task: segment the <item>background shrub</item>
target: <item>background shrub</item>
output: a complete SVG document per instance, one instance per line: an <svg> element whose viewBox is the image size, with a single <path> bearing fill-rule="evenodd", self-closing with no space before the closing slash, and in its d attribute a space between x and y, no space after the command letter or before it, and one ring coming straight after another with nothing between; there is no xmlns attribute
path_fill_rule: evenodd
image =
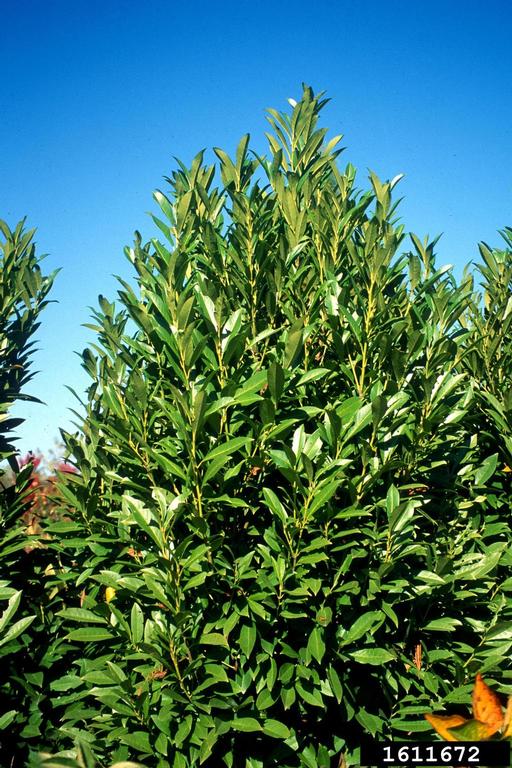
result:
<svg viewBox="0 0 512 768"><path fill-rule="evenodd" d="M171 177L167 194L156 192L162 238L144 244L139 234L126 254L135 269L137 287L120 280L119 307L102 296L91 326L98 338L81 356L91 381L79 434L65 438L79 470L60 485L73 520L48 526L59 565L54 584L65 583L65 607L57 613L65 628L66 674L53 682L52 743L62 747L77 739L89 744L99 761L135 757L149 766L183 768L194 765L311 767L337 765L343 752L349 764L358 764L358 747L368 737L419 738L429 727L420 714L464 697L476 670L510 673L511 620L510 489L510 360L511 252L483 248L484 308L467 273L458 285L449 268L435 266L434 244L412 235L408 247L392 194L398 179L384 183L371 173L368 192L358 190L353 166L339 167L339 137L328 140L317 119L326 100L307 89L288 114L270 110L269 157L254 156L245 135L233 158L216 148L221 178L199 153L189 168L181 164Z"/></svg>
<svg viewBox="0 0 512 768"><path fill-rule="evenodd" d="M34 336L39 326L39 314L48 303L47 298L56 273L43 276L33 242L34 230L26 231L23 220L12 231L4 221L0 222L0 461L0 565L1 569L0 596L4 610L0 620L0 653L1 663L0 684L0 751L7 761L13 755L20 757L26 753L26 738L39 734L40 711L39 704L42 675L39 668L44 652L41 647L41 638L44 633L44 601L40 600L40 583L43 566L37 552L31 553L22 516L27 513L31 504L31 484L34 466L29 460L20 471L15 450L15 430L22 420L10 416L10 409L17 400L37 401L24 390L34 375L29 367L34 349Z"/></svg>

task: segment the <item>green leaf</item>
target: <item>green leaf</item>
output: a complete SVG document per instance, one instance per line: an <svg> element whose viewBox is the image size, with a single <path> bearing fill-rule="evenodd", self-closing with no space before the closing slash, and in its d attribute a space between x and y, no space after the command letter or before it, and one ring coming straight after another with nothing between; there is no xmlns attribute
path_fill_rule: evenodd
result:
<svg viewBox="0 0 512 768"><path fill-rule="evenodd" d="M103 624L106 624L106 619L90 610L82 608L65 608L56 613L57 615L70 620L80 622Z"/></svg>
<svg viewBox="0 0 512 768"><path fill-rule="evenodd" d="M156 191L152 194L155 200L167 218L171 221L173 221L174 217L171 204L167 197L160 191Z"/></svg>
<svg viewBox="0 0 512 768"><path fill-rule="evenodd" d="M320 625L324 627L329 625L332 619L333 612L330 607L327 606L322 608L317 612L316 616L316 620Z"/></svg>
<svg viewBox="0 0 512 768"><path fill-rule="evenodd" d="M319 379L323 378L331 372L331 370L327 368L316 368L308 371L301 376L295 384L296 388L310 382L319 380Z"/></svg>
<svg viewBox="0 0 512 768"><path fill-rule="evenodd" d="M82 681L80 677L74 674L68 674L50 683L50 689L60 692L64 692L78 688L82 685Z"/></svg>
<svg viewBox="0 0 512 768"><path fill-rule="evenodd" d="M202 585L208 577L208 572L199 573L192 577L184 583L182 588L184 592Z"/></svg>
<svg viewBox="0 0 512 768"><path fill-rule="evenodd" d="M376 666L386 663L395 659L395 655L385 649L375 647L377 648L368 648L357 651L351 652L348 655L357 662L361 664L366 664Z"/></svg>
<svg viewBox="0 0 512 768"><path fill-rule="evenodd" d="M277 496L274 491L268 488L264 487L262 490L263 495L267 504L269 508L278 518L283 524L285 523L287 518L287 514L281 502Z"/></svg>
<svg viewBox="0 0 512 768"><path fill-rule="evenodd" d="M512 640L512 622L508 621L509 622L499 622L486 632L486 642L493 640Z"/></svg>
<svg viewBox="0 0 512 768"><path fill-rule="evenodd" d="M144 731L135 731L131 733L124 733L119 735L120 740L136 750L145 754L153 754L153 749L149 741L149 735Z"/></svg>
<svg viewBox="0 0 512 768"><path fill-rule="evenodd" d="M289 329L283 357L283 368L286 369L290 368L294 363L302 346L303 336L303 328L302 321L298 321Z"/></svg>
<svg viewBox="0 0 512 768"><path fill-rule="evenodd" d="M323 509L328 503L337 491L341 484L345 482L345 478L341 476L332 481L327 483L319 488L315 493L309 508L309 514L314 515L319 509Z"/></svg>
<svg viewBox="0 0 512 768"><path fill-rule="evenodd" d="M140 607L137 603L134 603L131 610L131 626L130 624L132 640L135 645L139 644L142 640L144 632L144 619L142 611Z"/></svg>
<svg viewBox="0 0 512 768"><path fill-rule="evenodd" d="M389 520L391 520L393 514L400 503L400 497L399 492L395 485L392 484L389 488L387 492L386 501L386 509L387 515Z"/></svg>
<svg viewBox="0 0 512 768"><path fill-rule="evenodd" d="M169 741L164 733L160 733L157 737L154 742L156 751L163 755L167 758L168 751Z"/></svg>
<svg viewBox="0 0 512 768"><path fill-rule="evenodd" d="M273 362L270 366L267 373L267 381L270 394L275 405L277 405L282 395L285 380L283 368L277 362Z"/></svg>
<svg viewBox="0 0 512 768"><path fill-rule="evenodd" d="M499 457L498 453L495 453L488 457L478 469L475 473L474 481L476 486L484 486L491 477L495 473Z"/></svg>
<svg viewBox="0 0 512 768"><path fill-rule="evenodd" d="M343 442L347 443L351 440L372 422L372 413L371 404L361 405L357 411L353 423L343 437Z"/></svg>
<svg viewBox="0 0 512 768"><path fill-rule="evenodd" d="M22 594L21 590L14 593L8 601L8 605L2 614L0 618L0 633L2 633L9 622L15 613L19 606Z"/></svg>
<svg viewBox="0 0 512 768"><path fill-rule="evenodd" d="M196 286L196 296L203 315L211 324L214 330L218 332L218 322L216 314L215 305L211 298L207 294L203 294L198 286Z"/></svg>
<svg viewBox="0 0 512 768"><path fill-rule="evenodd" d="M254 624L243 624L241 628L239 640L240 648L247 658L250 656L255 644L256 638L256 628Z"/></svg>
<svg viewBox="0 0 512 768"><path fill-rule="evenodd" d="M224 667L218 664L206 664L204 668L207 675L212 678L217 682L228 682L228 677Z"/></svg>
<svg viewBox="0 0 512 768"><path fill-rule="evenodd" d="M0 716L0 730L3 730L9 726L13 722L15 718L18 713L16 710L11 710Z"/></svg>
<svg viewBox="0 0 512 768"><path fill-rule="evenodd" d="M229 648L228 642L225 636L219 633L216 632L203 634L199 639L199 645L219 645L224 647Z"/></svg>
<svg viewBox="0 0 512 768"><path fill-rule="evenodd" d="M356 719L364 726L365 730L375 737L378 734L382 732L384 722L382 718L368 712L364 709L360 709L356 714Z"/></svg>
<svg viewBox="0 0 512 768"><path fill-rule="evenodd" d="M255 705L256 709L260 712L273 706L275 702L275 700L271 692L267 688L263 688L258 695L256 699Z"/></svg>
<svg viewBox="0 0 512 768"><path fill-rule="evenodd" d="M307 645L307 650L312 657L319 663L321 662L326 650L323 638L323 630L319 627L315 627L309 637Z"/></svg>
<svg viewBox="0 0 512 768"><path fill-rule="evenodd" d="M232 729L242 732L255 732L262 731L262 727L260 723L254 718L250 717L240 717L242 718L237 718L231 721L231 725Z"/></svg>
<svg viewBox="0 0 512 768"><path fill-rule="evenodd" d="M9 628L5 633L0 639L0 647L4 645L13 640L22 634L32 623L36 617L34 616L30 616L21 619L16 622L12 625Z"/></svg>
<svg viewBox="0 0 512 768"><path fill-rule="evenodd" d="M296 693L293 687L287 688L282 688L280 693L282 702L284 707L285 711L292 707L296 699Z"/></svg>
<svg viewBox="0 0 512 768"><path fill-rule="evenodd" d="M94 642L113 639L114 636L108 630L95 627L75 629L67 634L67 639L82 642Z"/></svg>
<svg viewBox="0 0 512 768"><path fill-rule="evenodd" d="M120 666L116 664L111 661L106 661L110 673L113 678L118 682L124 682L128 679L127 676Z"/></svg>
<svg viewBox="0 0 512 768"><path fill-rule="evenodd" d="M200 463L203 464L207 464L220 457L231 456L242 448L247 446L251 442L251 438L241 437L233 438L225 442L218 445L208 453Z"/></svg>
<svg viewBox="0 0 512 768"><path fill-rule="evenodd" d="M422 570L417 573L416 578L428 584L434 586L441 586L446 584L446 580L441 576L434 572L429 571L425 570Z"/></svg>
<svg viewBox="0 0 512 768"><path fill-rule="evenodd" d="M352 625L341 639L340 645L344 646L355 642L368 633L373 631L378 625L382 624L384 616L382 611L370 611L362 614Z"/></svg>
<svg viewBox="0 0 512 768"><path fill-rule="evenodd" d="M305 702L309 704L320 708L324 708L324 703L321 695L318 690L313 690L311 691L304 688L301 683L297 681L295 685L295 689L299 695Z"/></svg>
<svg viewBox="0 0 512 768"><path fill-rule="evenodd" d="M485 724L477 720L472 719L459 726L453 728L449 728L449 733L453 735L457 741L480 741L489 739L489 727Z"/></svg>
<svg viewBox="0 0 512 768"><path fill-rule="evenodd" d="M264 370L259 370L252 374L248 379L244 381L234 394L234 402L243 405L251 404L262 399L261 395L255 394L262 390L267 382L267 372Z"/></svg>
<svg viewBox="0 0 512 768"><path fill-rule="evenodd" d="M421 505L421 502L414 500L400 503L394 510L391 515L389 526L392 533L396 534L403 530L407 524L414 516L414 512L416 507Z"/></svg>
<svg viewBox="0 0 512 768"><path fill-rule="evenodd" d="M458 626L462 626L462 622L459 620L446 617L435 619L431 620L428 624L423 627L423 630L428 631L453 632Z"/></svg>
<svg viewBox="0 0 512 768"><path fill-rule="evenodd" d="M277 720L272 719L268 719L264 721L263 728L263 732L268 736L278 739L285 740L289 738L291 734L289 729L286 725L281 722Z"/></svg>
<svg viewBox="0 0 512 768"><path fill-rule="evenodd" d="M333 693L338 703L341 703L343 692L341 682L339 676L334 667L330 665L327 672L330 685Z"/></svg>
<svg viewBox="0 0 512 768"><path fill-rule="evenodd" d="M277 679L277 665L275 659L271 658L269 668L267 673L266 680L267 687L270 692L273 690L275 683Z"/></svg>
<svg viewBox="0 0 512 768"><path fill-rule="evenodd" d="M482 578L493 570L498 565L508 544L498 542L490 546L486 554L482 554L477 561L468 566L462 568L453 574L453 580L475 581Z"/></svg>
<svg viewBox="0 0 512 768"><path fill-rule="evenodd" d="M256 600L248 596L247 599L247 604L249 608L252 613L258 616L265 621L267 620L267 614L264 607Z"/></svg>
<svg viewBox="0 0 512 768"><path fill-rule="evenodd" d="M163 604L168 608L172 608L168 598L161 585L153 578L151 574L147 572L143 572L142 574L145 583L152 596L159 602Z"/></svg>

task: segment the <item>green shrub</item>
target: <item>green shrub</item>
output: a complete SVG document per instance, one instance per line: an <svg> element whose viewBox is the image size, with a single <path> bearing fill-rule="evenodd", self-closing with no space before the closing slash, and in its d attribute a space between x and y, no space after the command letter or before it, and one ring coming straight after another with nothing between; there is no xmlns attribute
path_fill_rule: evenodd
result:
<svg viewBox="0 0 512 768"><path fill-rule="evenodd" d="M32 755L25 768L97 768L97 763L90 747L86 745L78 743L75 748L51 755L45 752L41 752L36 755ZM142 764L129 761L121 761L109 766L109 768L145 768Z"/></svg>
<svg viewBox="0 0 512 768"><path fill-rule="evenodd" d="M484 264L476 266L482 278L483 298L483 308L477 298L472 304L472 309L467 324L472 333L472 343L467 343L466 365L477 385L475 389L480 426L484 427L489 446L493 446L508 468L512 467L512 257L512 228L506 228L501 234L507 249L492 249L486 244L480 244L480 251Z"/></svg>
<svg viewBox="0 0 512 768"><path fill-rule="evenodd" d="M140 759L149 766L331 766L345 753L348 765L358 764L358 747L368 737L422 738L428 726L420 714L455 699L477 669L510 670L511 623L510 482L502 464L511 414L495 366L484 377L482 355L496 353L480 344L494 320L481 309L468 276L458 286L449 268L436 268L433 244L411 235L412 251L404 253L405 237L392 196L394 184L370 175L370 191L358 191L353 166L338 167L340 136L328 141L316 122L325 101L307 88L289 115L270 110L269 158L249 154L249 136L240 141L234 160L217 148L221 183L201 155L172 174L168 193L156 192L162 238L143 244L140 234L126 254L136 272L137 288L122 280L118 308L102 296L91 326L98 338L82 357L91 381L80 434L65 438L81 474L67 477L61 488L74 519L51 527L67 585L74 584L59 615L67 628L68 669L54 684L53 723L60 717L59 747L81 738L100 760ZM492 279L486 285L488 301L510 306L510 277L497 294ZM510 344L495 327L507 375ZM484 253L511 272L512 254Z"/></svg>
<svg viewBox="0 0 512 768"><path fill-rule="evenodd" d="M41 646L33 642L45 630L37 590L33 589L34 583L40 580L40 570L33 568L33 559L24 550L28 543L22 516L28 505L32 467L30 462L20 471L16 457L14 432L23 419L10 417L10 409L18 400L37 401L23 390L34 375L30 369L31 356L34 350L33 338L39 326L39 315L48 302L46 298L52 286L55 273L43 277L32 241L34 230L26 231L21 221L12 232L4 221L0 221L0 390L0 542L0 565L2 573L0 584L0 601L8 601L0 620L0 656L2 671L0 678L0 751L4 757L11 754L7 745L14 745L19 755L24 753L25 736L32 730L38 733L33 716L37 719L37 685L39 677L37 653Z"/></svg>

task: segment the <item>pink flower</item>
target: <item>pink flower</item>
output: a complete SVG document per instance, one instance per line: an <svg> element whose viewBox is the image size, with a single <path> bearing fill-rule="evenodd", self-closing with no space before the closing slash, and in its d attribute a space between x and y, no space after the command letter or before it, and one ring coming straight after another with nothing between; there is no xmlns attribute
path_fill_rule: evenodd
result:
<svg viewBox="0 0 512 768"><path fill-rule="evenodd" d="M77 469L72 465L66 462L60 462L55 465L55 470L58 471L65 473L77 473Z"/></svg>
<svg viewBox="0 0 512 768"><path fill-rule="evenodd" d="M42 458L41 456L37 456L30 451L23 457L17 459L20 470L21 469L29 464L32 464L35 470L40 465Z"/></svg>

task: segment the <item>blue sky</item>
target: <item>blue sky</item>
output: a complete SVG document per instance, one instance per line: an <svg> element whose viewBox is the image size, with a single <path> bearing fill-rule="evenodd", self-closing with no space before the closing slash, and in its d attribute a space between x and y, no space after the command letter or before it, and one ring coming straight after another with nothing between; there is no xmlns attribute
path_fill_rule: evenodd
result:
<svg viewBox="0 0 512 768"><path fill-rule="evenodd" d="M18 445L21 451L51 448L61 426L69 427L75 404L65 385L82 392L88 382L76 355L93 337L84 327L100 292L112 300L117 290L112 274L132 275L122 251L137 228L148 238L155 233L147 212L153 210L152 190L166 186L161 179L175 168L174 155L188 163L200 148L218 146L232 152L242 134L250 131L254 149L264 151L265 107L287 108L286 98L300 96L302 81L332 98L323 115L332 135L343 132L344 157L359 169L359 186L365 186L369 167L385 179L403 172L401 216L406 229L421 236L443 234L437 248L439 264L453 263L459 274L464 264L477 258L477 242L499 243L496 230L512 224L512 102L511 3L507 0L393 1L353 0L204 2L88 0L0 0L1 21L0 70L3 74L0 98L0 216L13 226L23 215L36 228L39 253L48 253L45 269L62 268L51 297L57 301L43 313L35 366L40 372L28 389L47 403L46 407L22 404L15 413L26 418Z"/></svg>

